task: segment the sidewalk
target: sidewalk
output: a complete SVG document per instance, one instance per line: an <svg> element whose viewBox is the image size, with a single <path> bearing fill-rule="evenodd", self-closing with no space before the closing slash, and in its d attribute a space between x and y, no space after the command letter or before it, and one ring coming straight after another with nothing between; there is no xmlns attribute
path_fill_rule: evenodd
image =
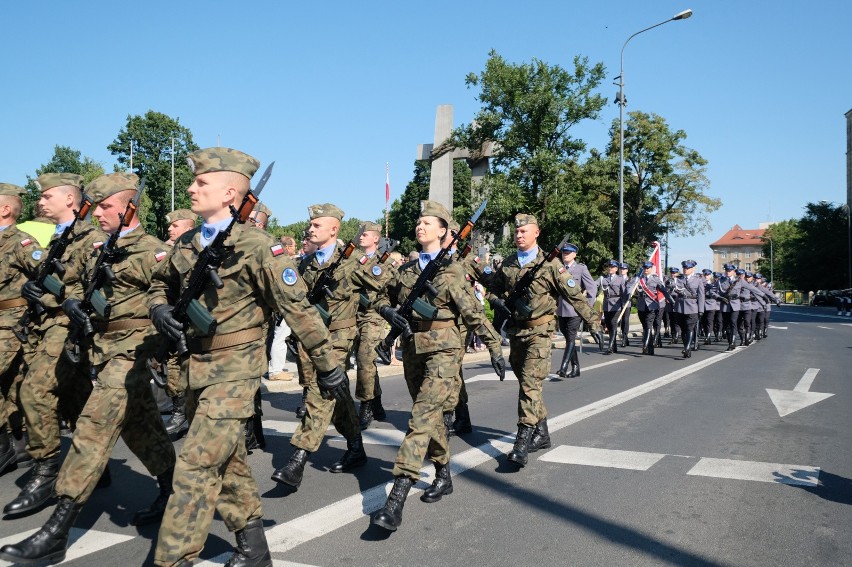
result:
<svg viewBox="0 0 852 567"><path fill-rule="evenodd" d="M273 393L301 392L302 387L300 386L297 377L290 381L270 381L262 378L261 385L261 394ZM378 364L378 373L380 378L399 376L403 376L403 365L390 365ZM466 353L464 357L463 363L480 362L490 362L490 353L485 350L480 352ZM636 329L642 330L637 314L632 314L630 321L630 338L642 337ZM553 336L552 349L565 349L565 339L561 334L557 333ZM582 334L583 345L595 345L594 341L588 331ZM356 381L357 370L353 369L348 372L350 381ZM503 357L508 361L509 347L503 346Z"/></svg>

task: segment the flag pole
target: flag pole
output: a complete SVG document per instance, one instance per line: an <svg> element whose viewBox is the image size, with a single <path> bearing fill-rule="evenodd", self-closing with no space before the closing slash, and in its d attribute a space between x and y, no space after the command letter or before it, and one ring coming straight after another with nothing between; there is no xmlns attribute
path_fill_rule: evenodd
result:
<svg viewBox="0 0 852 567"><path fill-rule="evenodd" d="M385 188L386 194L385 222L385 238L388 238L389 232L389 225L388 227L389 219L389 199L390 195L389 174L389 162L386 162L386 184Z"/></svg>

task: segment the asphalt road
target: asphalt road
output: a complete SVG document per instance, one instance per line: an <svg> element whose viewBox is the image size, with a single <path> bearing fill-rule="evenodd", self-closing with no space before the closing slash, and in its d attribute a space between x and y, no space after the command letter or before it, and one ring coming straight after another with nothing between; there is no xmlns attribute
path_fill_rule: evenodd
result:
<svg viewBox="0 0 852 567"><path fill-rule="evenodd" d="M382 383L389 420L375 424L364 434L370 463L353 474L333 475L325 470L342 454L345 444L332 429L321 450L312 456L300 490L290 493L269 479L273 469L287 462L300 392L268 393L264 401L267 449L249 456L263 499L266 529L276 566L415 565L604 565L793 566L852 565L852 452L852 415L849 411L852 319L836 317L833 309L789 306L774 310L768 339L726 355L723 345L704 347L685 361L678 345L657 349L657 357L642 356L635 345L608 357L586 344L581 358L582 375L574 380L549 381L544 387L553 447L531 455L529 464L521 470L505 461L516 430L517 383L511 373L502 384L494 377L486 358L465 364L475 433L452 440L455 493L434 504L424 504L412 490L400 530L392 534L370 526L368 515L383 504L397 447L406 427L410 401L401 375L385 376ZM113 486L96 492L77 521L66 565L150 565L157 526L139 529L127 524L134 511L155 497L156 485L121 441L112 457ZM232 550L233 537L217 517L201 558L209 564L223 564ZM45 522L51 507L24 518L0 521L0 543L16 541ZM11 499L25 480L24 470L0 476L0 494ZM421 489L429 483L432 466L426 465ZM553 350L553 365L557 365L562 350Z"/></svg>

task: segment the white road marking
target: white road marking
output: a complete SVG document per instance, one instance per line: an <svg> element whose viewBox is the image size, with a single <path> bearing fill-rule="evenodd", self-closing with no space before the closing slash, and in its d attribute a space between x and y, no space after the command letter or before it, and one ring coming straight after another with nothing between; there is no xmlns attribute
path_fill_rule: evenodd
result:
<svg viewBox="0 0 852 567"><path fill-rule="evenodd" d="M833 330L831 329L833 328L829 327L818 325L817 327L822 329Z"/></svg>
<svg viewBox="0 0 852 567"><path fill-rule="evenodd" d="M376 427L372 427L362 432L363 443L375 445L399 446L405 434L404 432L394 428ZM263 419L264 435L279 436L292 436L300 422L280 420L269 420ZM345 438L337 432L334 426L330 425L327 432L328 438L328 442L346 442Z"/></svg>
<svg viewBox="0 0 852 567"><path fill-rule="evenodd" d="M688 475L786 484L800 486L818 486L820 468L811 466L731 460L727 459L703 458L687 473Z"/></svg>
<svg viewBox="0 0 852 567"><path fill-rule="evenodd" d="M389 482L368 489L320 509L265 530L270 549L274 552L285 552L307 542L327 534L354 521L364 520L366 516L379 509L384 503L393 484ZM637 387L549 419L549 430L553 432L612 408L691 374L696 371L736 355L739 350L718 354ZM453 456L451 460L451 472L456 475L508 453L513 445L515 434L508 434ZM421 480L411 492L415 493L429 486L434 468L429 464L421 469Z"/></svg>
<svg viewBox="0 0 852 567"><path fill-rule="evenodd" d="M79 528L72 528L69 534L69 545L66 555L65 561L70 561L124 542L134 539L134 535L126 535ZM0 539L0 546L17 543L35 533L38 529L33 529ZM4 567L15 564L0 559L0 567Z"/></svg>
<svg viewBox="0 0 852 567"><path fill-rule="evenodd" d="M781 326L769 325L768 328L771 329L787 330L788 328L789 327L783 326Z"/></svg>
<svg viewBox="0 0 852 567"><path fill-rule="evenodd" d="M805 373L793 390L766 389L771 400L779 413L779 417L783 417L804 408L819 402L834 395L830 393L808 392L820 369L810 368Z"/></svg>
<svg viewBox="0 0 852 567"><path fill-rule="evenodd" d="M600 449L596 448L562 445L540 456L538 460L550 462L635 470L646 471L667 455L661 454L618 450Z"/></svg>
<svg viewBox="0 0 852 567"><path fill-rule="evenodd" d="M784 310L780 310L788 314L792 314L804 316L808 317L827 318L832 319L843 318L843 316L833 315L827 315L812 313L801 312L797 310ZM797 322L788 322L794 324L800 324Z"/></svg>
<svg viewBox="0 0 852 567"><path fill-rule="evenodd" d="M794 391L801 392L808 392L811 386L819 371L819 369L815 368L809 368L794 388Z"/></svg>

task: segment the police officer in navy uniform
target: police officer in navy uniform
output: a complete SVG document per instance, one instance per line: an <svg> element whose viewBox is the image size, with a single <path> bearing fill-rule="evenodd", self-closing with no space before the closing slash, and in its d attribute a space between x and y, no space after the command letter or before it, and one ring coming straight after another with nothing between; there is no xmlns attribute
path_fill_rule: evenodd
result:
<svg viewBox="0 0 852 567"><path fill-rule="evenodd" d="M672 313L677 313L683 338L684 348L682 352L685 359L691 357L691 351L697 348L697 332L698 322L705 309L705 295L704 278L694 272L697 264L694 260L686 260L682 262L683 273L679 278L675 278L671 287L671 293L675 301Z"/></svg>
<svg viewBox="0 0 852 567"><path fill-rule="evenodd" d="M557 303L557 318L560 331L565 338L565 348L560 366L557 375L564 378L573 378L581 376L576 344L577 333L583 320L570 303L560 296ZM588 299L590 306L593 306L597 293L597 287L586 265L575 261L579 246L572 243L566 243L561 250L562 262L575 281L580 283L580 287ZM569 363L571 368L568 370Z"/></svg>
<svg viewBox="0 0 852 567"><path fill-rule="evenodd" d="M706 268L701 271L704 278L705 298L705 309L704 314L701 320L701 329L704 335L704 344L708 345L712 344L713 338L718 342L718 321L720 314L716 290L718 284L714 278L712 270Z"/></svg>
<svg viewBox="0 0 852 567"><path fill-rule="evenodd" d="M604 298L602 307L604 314L604 325L609 335L608 346L603 354L617 353L617 336L616 319L622 306L626 291L626 280L617 273L620 266L618 262L614 260L609 260L606 264L609 273L599 279L598 283L603 291Z"/></svg>
<svg viewBox="0 0 852 567"><path fill-rule="evenodd" d="M620 328L622 332L622 342L621 346L625 347L629 346L630 306L623 314L620 324ZM619 266L619 273L625 281L625 298L633 282L631 277L629 275L629 264L623 261ZM632 299L626 299L626 301L632 301Z"/></svg>
<svg viewBox="0 0 852 567"><path fill-rule="evenodd" d="M727 351L731 351L735 349L734 342L734 334L736 323L740 309L740 304L739 295L743 282L736 277L736 266L732 264L724 264L725 274L718 278L718 285L715 291L718 301L723 320L723 331L728 343Z"/></svg>
<svg viewBox="0 0 852 567"><path fill-rule="evenodd" d="M679 316L674 310L674 302L667 302L665 308L664 323L670 330L670 344L676 344L679 339L679 333L680 329ZM676 279L680 274L680 269L676 267L669 267L669 274L664 280L671 295L672 288Z"/></svg>
<svg viewBox="0 0 852 567"><path fill-rule="evenodd" d="M650 262L642 263L643 273L640 277L636 293L636 303L638 315L643 328L642 354L654 355L656 336L659 332L659 316L661 312L661 303L665 301L665 296L668 292L661 278L654 273L654 264Z"/></svg>

